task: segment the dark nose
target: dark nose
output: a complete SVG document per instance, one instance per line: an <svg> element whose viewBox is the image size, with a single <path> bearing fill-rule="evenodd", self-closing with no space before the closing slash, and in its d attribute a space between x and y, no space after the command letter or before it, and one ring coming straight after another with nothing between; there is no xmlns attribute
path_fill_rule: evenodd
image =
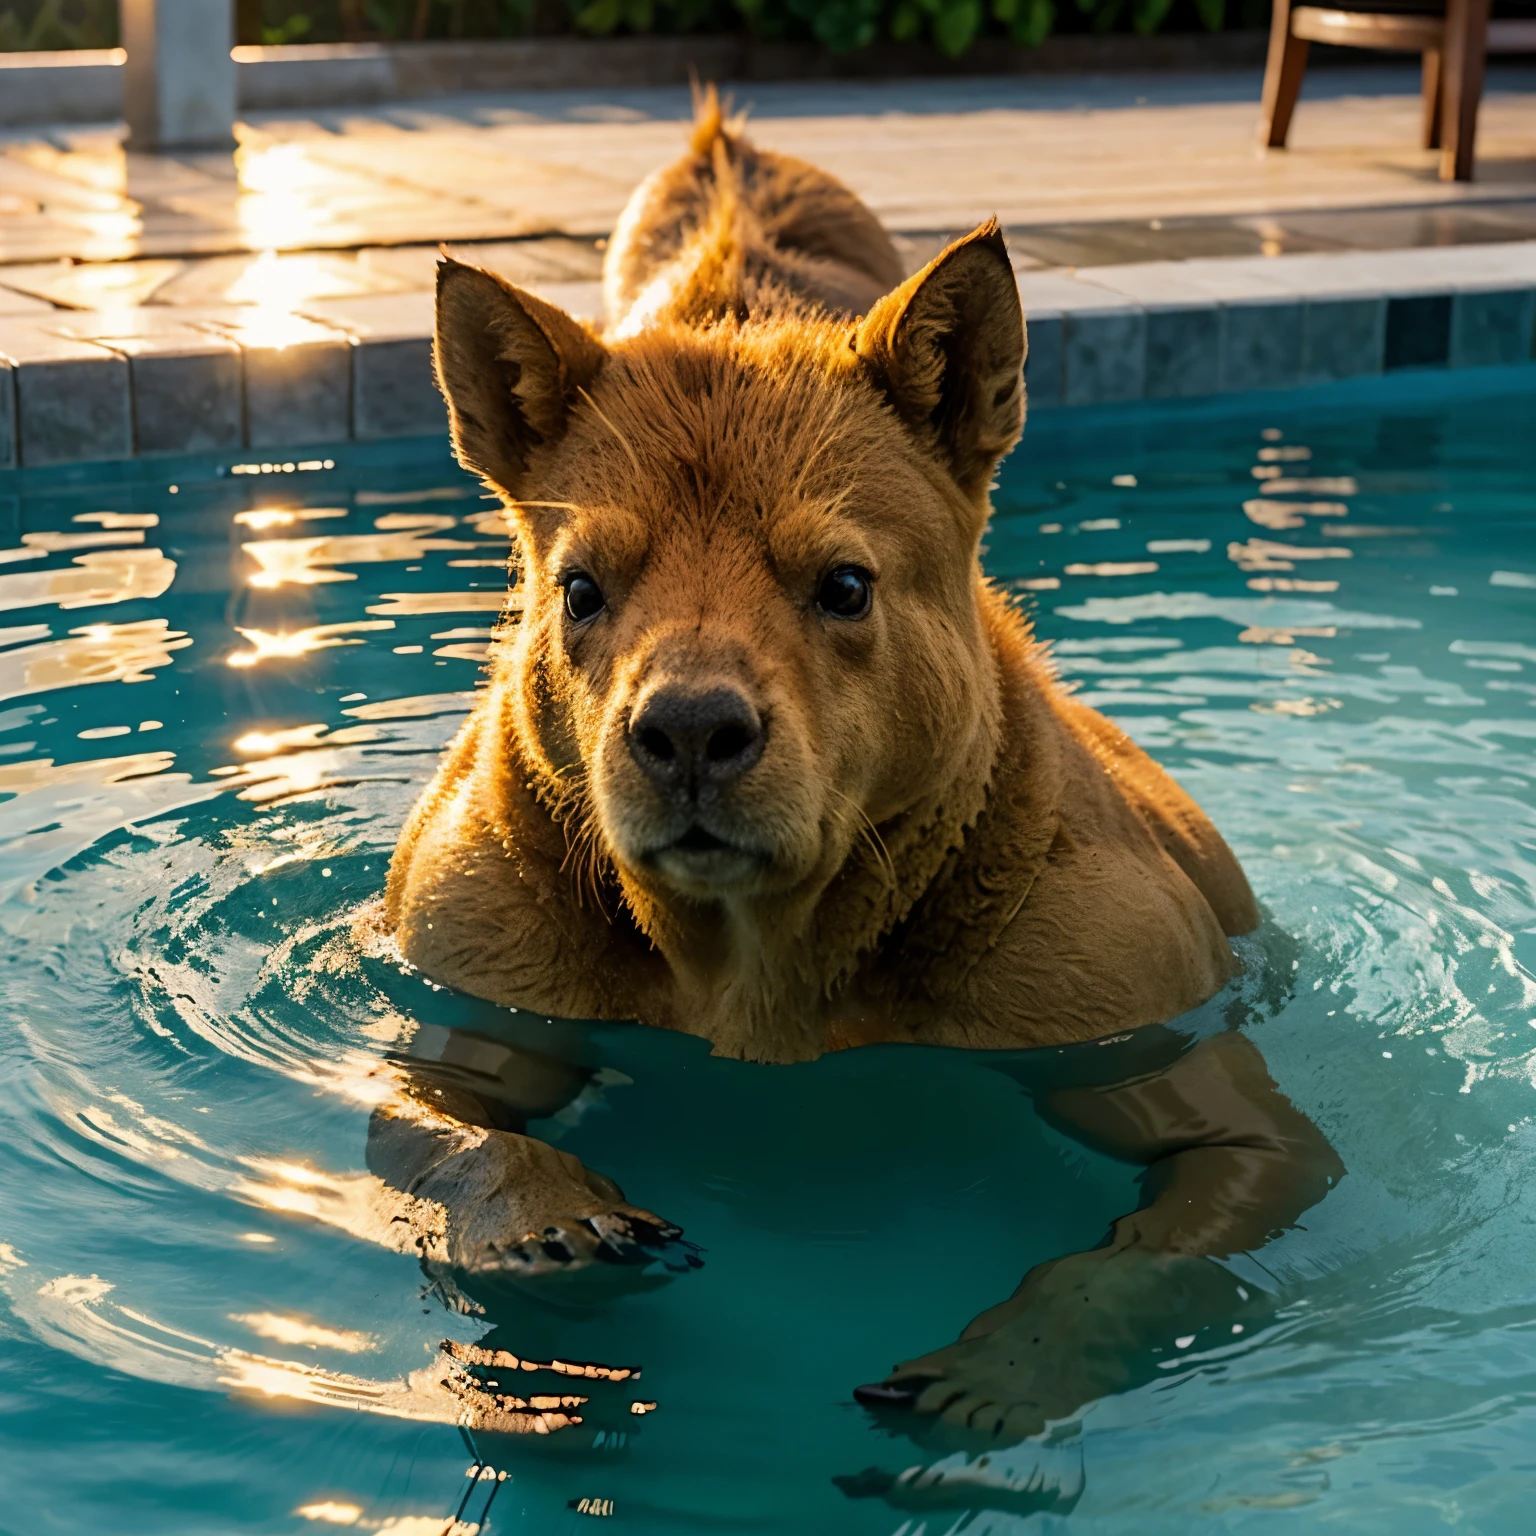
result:
<svg viewBox="0 0 1536 1536"><path fill-rule="evenodd" d="M666 685L649 696L630 722L629 737L630 750L643 771L659 786L670 789L685 788L695 793L706 785L723 786L749 771L763 755L764 729L757 710L740 692L725 686L701 691Z"/></svg>

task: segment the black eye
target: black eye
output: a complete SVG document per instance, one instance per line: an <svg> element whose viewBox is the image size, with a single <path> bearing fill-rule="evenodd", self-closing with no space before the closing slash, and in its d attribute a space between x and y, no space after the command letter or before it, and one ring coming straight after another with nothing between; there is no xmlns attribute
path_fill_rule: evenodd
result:
<svg viewBox="0 0 1536 1536"><path fill-rule="evenodd" d="M863 619L869 611L872 603L872 578L867 571L852 565L841 565L831 570L823 579L817 594L817 606L827 615L847 620Z"/></svg>
<svg viewBox="0 0 1536 1536"><path fill-rule="evenodd" d="M566 609L570 617L578 623L587 621L602 611L605 606L605 599L596 582L584 572L576 572L566 578L564 584Z"/></svg>

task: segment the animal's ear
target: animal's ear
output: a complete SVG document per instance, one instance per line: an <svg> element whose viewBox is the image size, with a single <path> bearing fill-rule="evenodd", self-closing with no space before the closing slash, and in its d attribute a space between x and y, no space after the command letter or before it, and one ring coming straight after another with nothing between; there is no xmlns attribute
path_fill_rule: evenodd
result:
<svg viewBox="0 0 1536 1536"><path fill-rule="evenodd" d="M437 268L435 360L437 379L448 405L453 446L460 463L515 496L519 493L531 448L562 436L574 396L596 378L607 355L605 348L570 315L486 271L444 256Z"/></svg>
<svg viewBox="0 0 1536 1536"><path fill-rule="evenodd" d="M1024 418L1023 364L1026 351L1024 324L1015 280L999 225L993 218L950 246L918 273L880 300L858 326L852 343L902 418L922 443L948 466L961 488L973 496L985 488L999 460L1016 443Z"/></svg>

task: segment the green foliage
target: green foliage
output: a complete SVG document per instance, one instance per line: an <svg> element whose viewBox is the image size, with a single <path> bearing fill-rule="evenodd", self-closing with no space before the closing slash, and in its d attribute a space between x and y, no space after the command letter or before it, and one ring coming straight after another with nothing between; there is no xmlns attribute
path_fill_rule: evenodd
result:
<svg viewBox="0 0 1536 1536"><path fill-rule="evenodd" d="M306 13L299 12L291 15L277 26L262 26L261 31L261 41L263 45L277 46L302 42L311 29L313 19Z"/></svg>
<svg viewBox="0 0 1536 1536"><path fill-rule="evenodd" d="M1003 37L1022 47L1036 47L1054 32L1132 30L1145 35L1169 26L1217 31L1228 25L1261 26L1268 0L1138 0L1077 0L1063 9L1056 0L235 0L239 42L275 45L369 39L396 40L543 35L573 32L592 36L745 31L765 40L815 40L834 53L853 52L885 39L931 46L952 59L965 53L981 36ZM118 0L0 0L0 50L55 49L113 46L118 40Z"/></svg>
<svg viewBox="0 0 1536 1536"><path fill-rule="evenodd" d="M993 15L1003 26L1011 41L1022 47L1037 47L1052 32L1056 19L1056 8L1054 0L994 0Z"/></svg>
<svg viewBox="0 0 1536 1536"><path fill-rule="evenodd" d="M670 34L682 34L698 31L715 10L714 0L570 0L571 17L577 30L591 35L607 35L622 28L633 33L660 32Z"/></svg>
<svg viewBox="0 0 1536 1536"><path fill-rule="evenodd" d="M1132 11L1132 26L1139 35L1150 35L1160 27L1171 8L1172 0L1133 0Z"/></svg>
<svg viewBox="0 0 1536 1536"><path fill-rule="evenodd" d="M118 39L117 0L16 0L0 7L0 51L62 50L116 46Z"/></svg>

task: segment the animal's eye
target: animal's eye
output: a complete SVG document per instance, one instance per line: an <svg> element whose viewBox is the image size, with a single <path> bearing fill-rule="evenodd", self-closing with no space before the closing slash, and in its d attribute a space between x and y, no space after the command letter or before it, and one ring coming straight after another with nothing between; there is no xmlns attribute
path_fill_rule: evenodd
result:
<svg viewBox="0 0 1536 1536"><path fill-rule="evenodd" d="M817 594L817 606L827 615L846 620L857 620L866 616L872 605L873 582L870 573L854 565L840 565L828 572L822 581Z"/></svg>
<svg viewBox="0 0 1536 1536"><path fill-rule="evenodd" d="M564 583L566 611L573 620L579 623L595 617L605 606L605 599L597 583L586 573L578 571L566 577Z"/></svg>

